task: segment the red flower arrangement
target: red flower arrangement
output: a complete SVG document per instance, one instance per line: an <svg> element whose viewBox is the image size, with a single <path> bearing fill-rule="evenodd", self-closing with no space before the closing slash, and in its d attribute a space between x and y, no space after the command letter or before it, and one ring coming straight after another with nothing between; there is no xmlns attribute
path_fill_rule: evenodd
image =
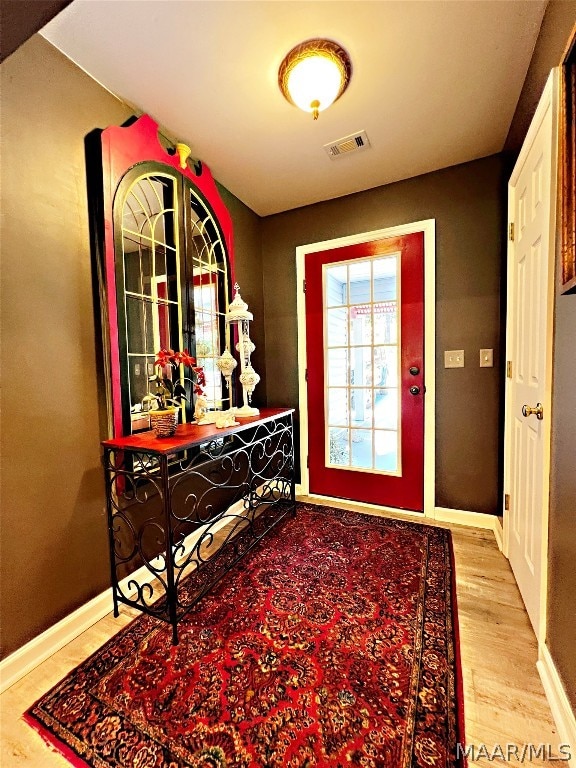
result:
<svg viewBox="0 0 576 768"><path fill-rule="evenodd" d="M181 406L182 400L187 400L185 389L180 381L173 382L171 378L164 373L167 367L178 369L180 365L190 368L195 377L192 381L194 395L205 395L204 388L206 381L203 367L197 366L196 358L192 357L186 348L183 352L176 352L171 349L161 349L156 355L155 365L163 370L150 377L149 381L154 382L156 387L155 394L145 396L144 401L156 401L156 409L161 410Z"/></svg>

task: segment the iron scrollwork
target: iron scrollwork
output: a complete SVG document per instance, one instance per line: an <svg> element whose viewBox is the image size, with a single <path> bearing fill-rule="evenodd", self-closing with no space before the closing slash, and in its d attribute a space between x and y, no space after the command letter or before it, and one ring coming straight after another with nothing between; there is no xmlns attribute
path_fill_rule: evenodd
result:
<svg viewBox="0 0 576 768"><path fill-rule="evenodd" d="M226 574L276 525L295 509L294 443L291 411L266 421L250 423L243 429L167 455L160 455L150 452L105 446L104 450L111 571L115 616L121 602L172 624L174 644L178 643L177 624L221 578Z"/></svg>

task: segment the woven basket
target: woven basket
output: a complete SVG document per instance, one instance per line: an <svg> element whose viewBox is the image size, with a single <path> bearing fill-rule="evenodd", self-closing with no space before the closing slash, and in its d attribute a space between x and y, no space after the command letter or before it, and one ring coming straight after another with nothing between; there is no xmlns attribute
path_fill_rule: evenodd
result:
<svg viewBox="0 0 576 768"><path fill-rule="evenodd" d="M160 438L173 436L175 434L178 423L178 412L175 410L163 410L161 411L151 411L150 414L151 424L156 436Z"/></svg>

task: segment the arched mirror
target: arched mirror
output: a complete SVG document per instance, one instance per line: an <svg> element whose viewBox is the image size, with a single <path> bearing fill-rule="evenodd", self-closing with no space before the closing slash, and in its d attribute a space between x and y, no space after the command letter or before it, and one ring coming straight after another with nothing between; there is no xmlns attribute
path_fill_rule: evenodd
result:
<svg viewBox="0 0 576 768"><path fill-rule="evenodd" d="M92 167L91 180L93 243L98 262L102 288L102 330L109 356L107 374L109 393L109 432L115 436L126 435L150 428L148 409L157 352L162 349L187 350L204 370L205 382L204 389L210 411L229 408L229 393L223 387L216 360L229 342L225 320L233 278L232 237L231 221L208 169L200 163L183 162L159 143L156 124L146 115L128 126L110 128L89 137L88 146ZM183 385L186 395L181 408L181 422L190 421L194 410L193 382L177 369L171 375Z"/></svg>

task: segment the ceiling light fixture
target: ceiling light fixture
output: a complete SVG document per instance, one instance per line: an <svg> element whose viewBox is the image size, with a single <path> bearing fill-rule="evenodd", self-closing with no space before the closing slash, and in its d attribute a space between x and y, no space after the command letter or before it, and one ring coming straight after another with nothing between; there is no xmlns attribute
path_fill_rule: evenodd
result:
<svg viewBox="0 0 576 768"><path fill-rule="evenodd" d="M287 100L304 111L311 112L316 121L319 113L327 108L342 95L349 83L352 69L350 59L346 51L338 44L329 40L316 38L304 42L294 47L284 58L279 69L278 80L280 89Z"/></svg>

